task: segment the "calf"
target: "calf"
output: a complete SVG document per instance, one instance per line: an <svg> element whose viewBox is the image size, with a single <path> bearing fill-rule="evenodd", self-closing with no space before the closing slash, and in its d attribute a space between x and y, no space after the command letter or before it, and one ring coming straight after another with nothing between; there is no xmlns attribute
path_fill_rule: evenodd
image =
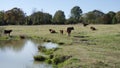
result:
<svg viewBox="0 0 120 68"><path fill-rule="evenodd" d="M49 29L50 33L57 33L55 30L51 29Z"/></svg>
<svg viewBox="0 0 120 68"><path fill-rule="evenodd" d="M68 27L67 30L68 36L70 36L72 30L74 30L74 27Z"/></svg>
<svg viewBox="0 0 120 68"><path fill-rule="evenodd" d="M13 31L11 30L4 30L4 34L8 34L10 37L10 33Z"/></svg>
<svg viewBox="0 0 120 68"><path fill-rule="evenodd" d="M83 25L85 28L88 24L87 23L83 23Z"/></svg>
<svg viewBox="0 0 120 68"><path fill-rule="evenodd" d="M91 26L90 29L94 31L95 30L97 30L95 27Z"/></svg>
<svg viewBox="0 0 120 68"><path fill-rule="evenodd" d="M63 30L60 30L60 33L63 34Z"/></svg>

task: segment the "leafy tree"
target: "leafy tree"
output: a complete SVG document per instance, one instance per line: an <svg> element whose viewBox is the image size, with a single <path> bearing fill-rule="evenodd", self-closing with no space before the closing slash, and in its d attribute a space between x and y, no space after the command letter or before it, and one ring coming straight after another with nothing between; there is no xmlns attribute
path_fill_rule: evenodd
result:
<svg viewBox="0 0 120 68"><path fill-rule="evenodd" d="M116 22L116 23L120 23L120 11L118 12L117 12L115 16Z"/></svg>
<svg viewBox="0 0 120 68"><path fill-rule="evenodd" d="M112 23L115 24L117 23L117 20L115 16L114 16L112 20Z"/></svg>
<svg viewBox="0 0 120 68"><path fill-rule="evenodd" d="M70 17L70 18L66 20L65 24L75 24L76 20L74 18Z"/></svg>
<svg viewBox="0 0 120 68"><path fill-rule="evenodd" d="M81 16L82 12L81 8L78 6L74 6L71 10L71 15L70 19L72 19L77 20L73 22L78 23Z"/></svg>
<svg viewBox="0 0 120 68"><path fill-rule="evenodd" d="M30 19L32 20L28 23L30 24L30 22L34 25L46 24L50 24L52 19L52 15L51 15L48 13L44 13L40 11L36 12L35 11L32 15L31 13Z"/></svg>
<svg viewBox="0 0 120 68"><path fill-rule="evenodd" d="M110 19L108 23L106 24L115 24L113 21L113 19L116 14L115 12L111 11L110 11L106 14L109 15Z"/></svg>
<svg viewBox="0 0 120 68"><path fill-rule="evenodd" d="M60 10L56 11L56 12L53 18L53 24L64 24L66 19L65 18L64 12Z"/></svg>
<svg viewBox="0 0 120 68"><path fill-rule="evenodd" d="M51 24L52 22L52 15L48 13L44 13L44 19L43 17L44 21L43 19L44 23L45 24Z"/></svg>
<svg viewBox="0 0 120 68"><path fill-rule="evenodd" d="M101 17L102 23L103 24L111 24L111 18L109 14L105 14Z"/></svg>
<svg viewBox="0 0 120 68"><path fill-rule="evenodd" d="M43 12L37 11L39 12L33 12L35 13L31 14L30 18L33 24L34 25L38 25L43 24Z"/></svg>
<svg viewBox="0 0 120 68"><path fill-rule="evenodd" d="M25 21L25 13L19 8L13 8L13 9L6 11L4 17L4 21L5 19L7 26L8 24L15 25L23 25Z"/></svg>
<svg viewBox="0 0 120 68"><path fill-rule="evenodd" d="M4 25L4 11L0 11L0 25Z"/></svg>
<svg viewBox="0 0 120 68"><path fill-rule="evenodd" d="M91 11L87 13L82 16L84 21L84 22L91 23L95 23L93 24L97 23L98 23L98 24L102 22L101 17L104 16L104 13L98 10L94 10L92 11Z"/></svg>

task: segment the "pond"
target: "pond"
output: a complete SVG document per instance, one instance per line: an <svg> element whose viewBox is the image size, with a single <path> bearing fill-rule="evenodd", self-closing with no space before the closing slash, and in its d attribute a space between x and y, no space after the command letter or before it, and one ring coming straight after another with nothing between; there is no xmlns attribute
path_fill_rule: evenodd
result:
<svg viewBox="0 0 120 68"><path fill-rule="evenodd" d="M52 68L52 65L47 64L43 62L38 62L34 61L33 55L34 56L38 51L37 45L39 44L33 42L32 40L21 40L19 41L0 41L0 68ZM46 44L45 42L44 46ZM49 44L51 44L50 42ZM48 47L48 44L47 45Z"/></svg>

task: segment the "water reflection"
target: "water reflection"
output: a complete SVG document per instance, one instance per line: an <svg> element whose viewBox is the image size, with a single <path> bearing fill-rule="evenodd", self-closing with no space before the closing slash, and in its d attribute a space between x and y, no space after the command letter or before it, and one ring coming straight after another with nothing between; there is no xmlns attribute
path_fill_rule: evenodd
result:
<svg viewBox="0 0 120 68"><path fill-rule="evenodd" d="M59 45L51 42L47 42L41 45L44 46L48 49L57 48L58 46Z"/></svg>
<svg viewBox="0 0 120 68"><path fill-rule="evenodd" d="M34 62L33 55L34 55L38 52L37 49L37 45L33 42L30 40L25 40L23 41L24 40L17 42L19 41L16 41L12 42L14 41L10 41L10 44L7 40L7 44L6 42L0 42L0 68L52 68L52 66L50 65L48 65L44 63L38 63Z"/></svg>

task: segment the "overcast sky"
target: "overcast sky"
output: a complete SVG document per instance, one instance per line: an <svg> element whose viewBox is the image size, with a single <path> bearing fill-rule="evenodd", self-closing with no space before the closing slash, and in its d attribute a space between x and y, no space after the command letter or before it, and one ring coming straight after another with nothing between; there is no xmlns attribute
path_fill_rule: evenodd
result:
<svg viewBox="0 0 120 68"><path fill-rule="evenodd" d="M71 9L75 6L79 6L82 10L84 14L85 13L91 11L95 9L99 10L105 13L110 12L108 11L112 11L116 12L120 11L120 0L0 0L0 10L4 10L6 11L15 7L21 8L27 15L29 15L34 11L41 11L49 13L53 15L54 15L54 14L57 10L61 10L64 11L64 12L67 18L70 14Z"/></svg>

